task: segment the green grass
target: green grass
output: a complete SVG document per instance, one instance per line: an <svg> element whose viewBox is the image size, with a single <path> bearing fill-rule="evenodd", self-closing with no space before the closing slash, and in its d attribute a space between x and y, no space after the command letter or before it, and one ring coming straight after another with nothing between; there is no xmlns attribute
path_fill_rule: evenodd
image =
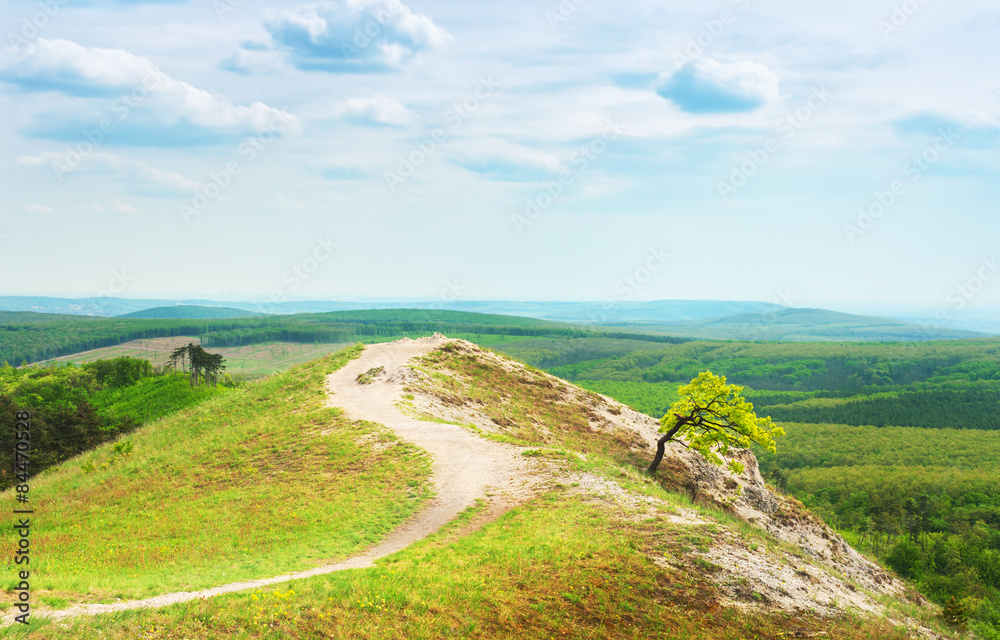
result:
<svg viewBox="0 0 1000 640"><path fill-rule="evenodd" d="M553 638L610 639L641 638L742 640L787 638L790 629L824 630L841 640L901 640L908 636L883 621L854 619L824 620L809 614L754 614L721 607L707 575L717 569L707 564L665 569L652 563L649 554L681 556L692 530L661 521L632 523L610 518L606 506L555 491L511 512L474 533L461 537L455 535L482 507L473 508L445 530L379 562L375 568L334 573L264 589L186 603L159 610L130 612L79 619L63 624L40 624L31 631L36 640L61 640L82 638L131 639L286 639L350 638L355 639L520 638L546 640ZM24 631L7 629L1 635L12 637ZM700 540L706 528L699 527L693 534Z"/></svg>
<svg viewBox="0 0 1000 640"><path fill-rule="evenodd" d="M586 454L601 454L620 462L639 463L631 448L640 438L634 432L623 429L605 429L597 408L604 402L595 394L584 391L580 396L536 369L524 367L509 371L480 357L476 351L467 351L457 343L450 343L421 359L421 364L430 377L413 385L449 404L469 404L496 424L496 434L506 441L527 446L542 445L566 448Z"/></svg>
<svg viewBox="0 0 1000 640"><path fill-rule="evenodd" d="M188 406L228 393L232 390L223 386L207 386L191 387L188 376L181 374L154 377L143 379L130 386L113 389L103 389L94 394L92 401L95 406L112 414L128 416L140 424L158 419Z"/></svg>
<svg viewBox="0 0 1000 640"><path fill-rule="evenodd" d="M39 595L78 602L136 598L177 590L189 590L309 568L350 556L376 542L414 512L429 495L429 464L424 454L378 425L346 420L336 408L325 407L324 377L361 353L357 346L185 409L128 435L134 449L116 453L112 442L52 469L31 480L33 585ZM376 432L377 441L394 445L381 450L360 438ZM4 557L13 558L13 538L5 538ZM4 492L0 498L13 505L12 493ZM5 592L2 601L13 602L14 594Z"/></svg>

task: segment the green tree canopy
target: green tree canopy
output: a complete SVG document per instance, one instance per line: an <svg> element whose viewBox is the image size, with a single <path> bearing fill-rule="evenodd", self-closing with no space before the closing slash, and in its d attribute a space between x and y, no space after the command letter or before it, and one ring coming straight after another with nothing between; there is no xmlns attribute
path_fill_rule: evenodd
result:
<svg viewBox="0 0 1000 640"><path fill-rule="evenodd" d="M726 378L707 371L700 374L688 384L680 388L681 399L674 403L660 421L660 433L665 434L658 440L656 456L648 469L649 473L654 473L662 459L667 441L678 441L687 448L698 452L713 464L722 465L723 461L719 454L726 455L731 447L745 448L755 443L764 447L773 453L775 449L774 438L785 434L783 429L774 425L770 417L758 418L754 412L752 404L742 397L743 387L726 383ZM732 460L727 466L735 473L742 472L744 466Z"/></svg>

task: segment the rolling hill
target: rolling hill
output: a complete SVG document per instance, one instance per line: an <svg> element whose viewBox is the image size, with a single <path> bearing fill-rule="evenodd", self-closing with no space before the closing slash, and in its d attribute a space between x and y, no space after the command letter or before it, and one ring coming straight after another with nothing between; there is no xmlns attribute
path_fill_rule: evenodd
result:
<svg viewBox="0 0 1000 640"><path fill-rule="evenodd" d="M772 312L742 314L698 320L645 325L649 329L656 328L676 335L702 338L723 339L786 341L917 341L990 337L991 334L914 323L887 318L851 314L821 309L797 308L783 308Z"/></svg>
<svg viewBox="0 0 1000 640"><path fill-rule="evenodd" d="M228 307L223 307L179 304L172 306L154 307L116 316L122 318L169 319L220 319L262 316L263 314L247 310Z"/></svg>

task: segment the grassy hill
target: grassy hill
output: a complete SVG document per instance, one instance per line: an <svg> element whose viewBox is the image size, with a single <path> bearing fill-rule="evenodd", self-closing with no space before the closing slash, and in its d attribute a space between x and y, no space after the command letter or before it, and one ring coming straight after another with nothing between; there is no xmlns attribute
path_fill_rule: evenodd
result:
<svg viewBox="0 0 1000 640"><path fill-rule="evenodd" d="M323 378L359 353L355 347L182 410L124 437L130 448L106 444L31 479L32 546L41 550L31 563L40 604L54 606L71 602L106 602L268 576L315 566L316 561L348 557L398 525L429 497L428 466L421 453L372 423L350 421L324 404ZM17 595L9 591L0 596L0 605L9 610Z"/></svg>
<svg viewBox="0 0 1000 640"><path fill-rule="evenodd" d="M947 635L930 610L889 596L880 598L887 614L866 615L819 594L833 577L821 560L716 506L699 506L641 473L634 439L595 425L623 409L534 371L467 349L440 349L417 365L427 373L409 396L453 398L448 407L468 406L479 415L496 417L493 437L517 441L554 471L553 481L534 499L491 522L484 503L471 508L444 530L367 568L330 574L167 607L38 624L31 633L37 639L123 638L361 638L675 638L710 639L781 638L820 631L844 640L912 638L901 622L930 625ZM33 571L37 602L56 609L78 602L107 602L273 575L348 556L376 541L428 499L427 459L374 423L347 420L337 409L324 407L323 378L358 352L353 350L318 360L156 422L131 435L132 453L120 454L110 443L33 479L31 497L37 511L32 544L45 551ZM773 575L774 586L734 575L724 553L746 553ZM778 607L781 588L815 602L816 611ZM782 518L807 518L790 501ZM4 628L0 637L21 637L23 629ZM851 581L855 593L868 588ZM832 618L817 611L841 611ZM6 593L6 608L17 596Z"/></svg>
<svg viewBox="0 0 1000 640"><path fill-rule="evenodd" d="M252 317L264 315L259 313L236 308L192 305L177 305L145 309L117 316L121 318L173 319L210 319Z"/></svg>

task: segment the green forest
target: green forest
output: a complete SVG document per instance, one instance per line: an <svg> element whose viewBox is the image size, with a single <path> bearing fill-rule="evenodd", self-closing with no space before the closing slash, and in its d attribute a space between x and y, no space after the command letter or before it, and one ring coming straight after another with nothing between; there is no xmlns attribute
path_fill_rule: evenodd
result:
<svg viewBox="0 0 1000 640"><path fill-rule="evenodd" d="M197 336L204 348L239 346L277 341L331 344L374 341L393 337L427 335L437 331L448 334L471 334L501 336L552 336L560 338L628 337L636 341L662 344L686 340L655 334L596 331L582 326L509 316L433 310L369 310L225 319L185 320L126 318L103 318L20 312L0 312L0 361L16 365L36 362L138 339L179 336Z"/></svg>
<svg viewBox="0 0 1000 640"><path fill-rule="evenodd" d="M780 441L777 454L757 451L762 473L777 486L802 500L804 504L843 534L853 547L878 557L900 575L912 581L924 595L943 605L953 598L963 605L979 635L989 640L1000 638L1000 491L1000 431L990 431L834 425L828 424L783 424L788 435Z"/></svg>
<svg viewBox="0 0 1000 640"><path fill-rule="evenodd" d="M28 410L31 415L31 456L30 467L32 475L96 446L133 431L143 424L230 390L229 386L192 386L189 376L182 372L155 370L147 360L124 357L111 360L101 360L80 366L31 367L16 369L8 365L0 367L0 421L12 426L16 412ZM4 428L0 433L0 491L14 485L14 430Z"/></svg>

